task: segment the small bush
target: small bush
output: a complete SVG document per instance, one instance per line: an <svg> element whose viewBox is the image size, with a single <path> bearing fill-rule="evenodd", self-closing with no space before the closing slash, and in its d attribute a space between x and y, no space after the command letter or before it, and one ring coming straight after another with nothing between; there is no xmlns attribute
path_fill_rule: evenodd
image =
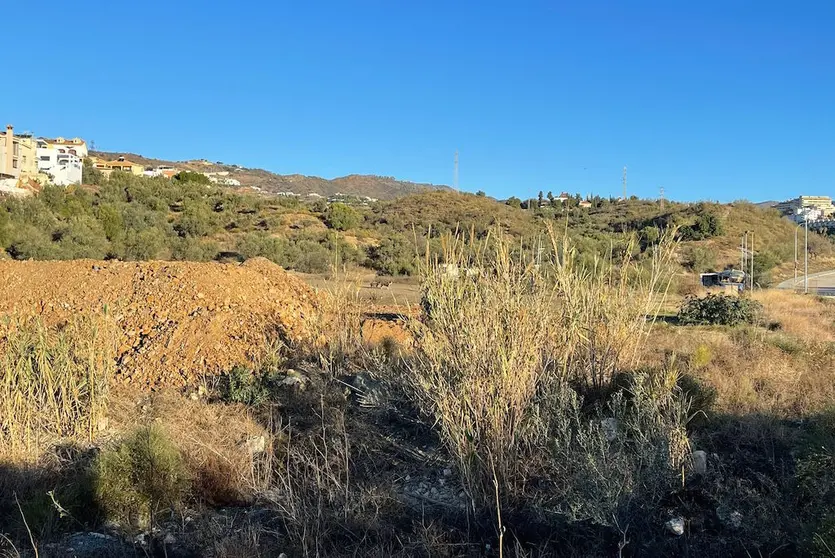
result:
<svg viewBox="0 0 835 558"><path fill-rule="evenodd" d="M742 324L752 324L757 321L762 311L762 305L758 302L750 299L719 294L711 294L703 298L688 297L679 310L678 317L681 324L688 325L721 325L734 326Z"/></svg>
<svg viewBox="0 0 835 558"><path fill-rule="evenodd" d="M691 365L696 368L703 368L711 362L712 358L712 353L709 346L701 343L694 352L691 358Z"/></svg>
<svg viewBox="0 0 835 558"><path fill-rule="evenodd" d="M270 395L269 381L266 375L256 373L242 366L236 366L224 377L221 390L221 395L223 400L230 403L241 403L246 405L255 406L267 400Z"/></svg>
<svg viewBox="0 0 835 558"><path fill-rule="evenodd" d="M159 426L151 425L140 429L113 448L102 452L96 464L94 483L97 500L108 519L117 520L141 529L153 525L155 517L162 511L180 507L190 485L190 481L180 451L168 438Z"/></svg>

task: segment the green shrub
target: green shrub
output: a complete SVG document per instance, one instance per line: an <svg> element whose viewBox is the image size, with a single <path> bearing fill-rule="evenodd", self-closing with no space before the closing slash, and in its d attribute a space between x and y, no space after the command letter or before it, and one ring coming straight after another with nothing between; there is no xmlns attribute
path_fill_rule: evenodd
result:
<svg viewBox="0 0 835 558"><path fill-rule="evenodd" d="M189 236L193 237L208 236L214 233L217 229L216 219L214 213L203 203L194 203L188 205L179 218L173 229L181 236Z"/></svg>
<svg viewBox="0 0 835 558"><path fill-rule="evenodd" d="M182 183L187 182L192 182L198 184L210 185L211 183L210 179L205 175L201 173L197 172L187 171L182 171L174 176L174 180Z"/></svg>
<svg viewBox="0 0 835 558"><path fill-rule="evenodd" d="M326 212L325 221L329 228L335 229L340 231L344 231L355 228L360 222L362 217L359 212L343 203L331 203Z"/></svg>
<svg viewBox="0 0 835 558"><path fill-rule="evenodd" d="M241 403L246 405L255 406L267 400L270 395L269 381L266 375L258 374L251 370L241 366L236 366L224 377L221 386L221 396L224 401L231 403Z"/></svg>
<svg viewBox="0 0 835 558"><path fill-rule="evenodd" d="M108 519L119 521L143 530L152 525L156 516L165 510L180 508L189 488L190 480L180 451L168 438L160 426L154 424L139 429L114 447L103 451L98 458L95 468L94 483L97 500Z"/></svg>
<svg viewBox="0 0 835 558"><path fill-rule="evenodd" d="M678 315L679 322L684 325L723 325L734 326L742 324L753 324L758 320L763 307L756 301L747 298L737 297L720 294L710 294L704 298L688 297L680 308Z"/></svg>
<svg viewBox="0 0 835 558"><path fill-rule="evenodd" d="M382 239L378 246L369 246L368 251L368 259L372 268L383 274L391 276L398 275L410 275L414 272L415 266L416 252L414 247L400 235L393 235Z"/></svg>
<svg viewBox="0 0 835 558"><path fill-rule="evenodd" d="M717 264L715 251L707 247L701 246L693 246L685 251L683 265L693 272L698 273L706 272L716 269Z"/></svg>

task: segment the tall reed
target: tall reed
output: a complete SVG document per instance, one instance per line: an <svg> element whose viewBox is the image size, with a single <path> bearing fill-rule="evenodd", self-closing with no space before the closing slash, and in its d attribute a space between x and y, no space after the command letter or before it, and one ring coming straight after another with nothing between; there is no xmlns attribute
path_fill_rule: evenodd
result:
<svg viewBox="0 0 835 558"><path fill-rule="evenodd" d="M113 325L107 316L77 316L61 327L48 327L38 319L21 319L7 320L0 329L0 424L0 454L7 458L31 456L50 443L62 438L92 439L105 410L108 390L107 383L114 370L115 337Z"/></svg>
<svg viewBox="0 0 835 558"><path fill-rule="evenodd" d="M643 261L612 252L595 257L591 266L580 265L578 255L566 236L549 229L546 248L529 257L497 231L481 241L450 236L445 239L443 260L425 259L421 271L424 315L411 323L415 338L415 352L409 363L415 397L425 412L433 417L475 501L489 502L495 498L495 483L500 483L502 494L523 496L532 477L554 468L552 462L556 457L592 463L605 457L602 449L606 442L602 429L581 409L584 394L606 392L615 373L637 368L640 346L646 342L651 323L660 308L672 276L674 244L669 235ZM627 420L626 406L613 404L599 412L620 412ZM656 423L680 420L683 414L666 412ZM673 401L669 396L675 386L666 381L667 393L656 395L657 401ZM644 433L641 438L664 444L662 435ZM680 438L680 425L674 425L662 431ZM644 419L636 428L653 423Z"/></svg>

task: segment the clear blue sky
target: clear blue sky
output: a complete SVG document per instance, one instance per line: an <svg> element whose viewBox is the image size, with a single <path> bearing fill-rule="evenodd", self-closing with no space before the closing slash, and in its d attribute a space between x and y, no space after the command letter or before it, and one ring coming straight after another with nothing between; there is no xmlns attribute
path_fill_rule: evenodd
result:
<svg viewBox="0 0 835 558"><path fill-rule="evenodd" d="M83 136L101 149L130 151L166 159L206 158L276 171L333 177L353 173L373 173L417 181L452 183L454 150L460 150L460 188L501 197L546 190L619 195L622 166L629 166L630 194L656 197L659 185L674 199L761 200L807 194L835 194L835 1L706 0L533 2L447 1L344 1L322 2L154 0L141 3L45 2L8 2L2 7L5 33L13 37L17 62L4 68L7 86L0 88L0 118L39 135Z"/></svg>

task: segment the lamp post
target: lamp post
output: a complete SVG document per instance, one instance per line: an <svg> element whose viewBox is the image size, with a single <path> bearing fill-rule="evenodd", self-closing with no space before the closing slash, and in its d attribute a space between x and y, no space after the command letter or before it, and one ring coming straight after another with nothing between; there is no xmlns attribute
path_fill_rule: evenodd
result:
<svg viewBox="0 0 835 558"><path fill-rule="evenodd" d="M798 260L798 234L799 230L803 225L803 223L797 223L795 232L794 255L794 281L793 285L796 290L797 284Z"/></svg>

